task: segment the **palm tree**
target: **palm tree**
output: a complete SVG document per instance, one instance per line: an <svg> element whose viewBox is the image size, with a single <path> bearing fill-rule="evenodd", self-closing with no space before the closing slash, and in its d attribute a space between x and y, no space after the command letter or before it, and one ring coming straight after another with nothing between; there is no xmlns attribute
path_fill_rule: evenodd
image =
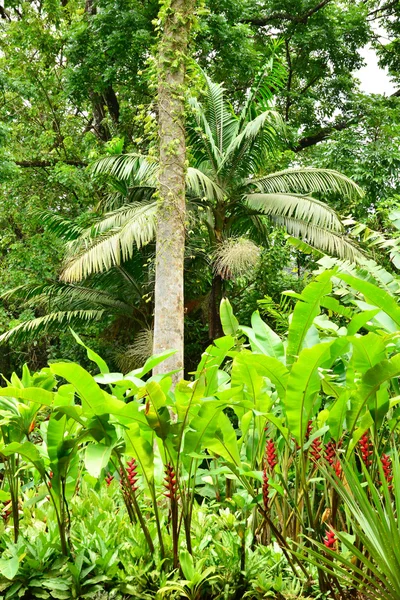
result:
<svg viewBox="0 0 400 600"><path fill-rule="evenodd" d="M205 89L201 99L189 97L189 113L187 117L187 141L190 165L186 173L186 192L189 223L195 222L196 234L199 238L199 224L206 233L205 247L212 260L213 275L209 299L209 338L216 338L221 332L218 308L225 280L244 273L257 263L260 248L267 245L271 226L283 227L294 237L323 252L354 262L363 255L355 243L346 237L344 227L337 213L320 199L321 195L334 193L349 197L360 197L364 194L352 180L334 170L310 168L295 168L269 173L268 167L282 142L284 126L280 117L272 107L273 97L284 79L282 68L272 58L256 79L241 111L236 113L225 97L223 85L214 83L204 74ZM120 268L155 238L157 205L154 195L157 189L158 163L154 158L138 154L118 154L100 159L91 166L95 175L106 174L112 191L104 200L105 216L88 229L77 232L75 228L69 242L61 278L65 285L76 286L96 275ZM59 230L65 229L60 221Z"/></svg>
<svg viewBox="0 0 400 600"><path fill-rule="evenodd" d="M214 83L204 74L205 90L201 100L192 96L189 100L190 110L187 119L187 138L191 165L187 171L186 183L189 218L205 224L208 234L208 249L214 257L214 273L210 297L210 338L220 334L218 310L224 280L255 262L258 251L257 245L265 243L271 225L284 227L293 236L324 252L355 262L361 253L356 244L346 237L344 227L337 213L320 199L320 195L336 193L348 197L360 197L364 194L352 180L334 170L310 168L294 168L271 173L265 171L282 139L283 125L279 116L272 108L272 100L283 79L281 67L271 60L258 76L241 111L237 114L226 100L223 85ZM119 264L133 253L135 244L139 247L153 239L156 219L156 205L153 197L157 184L158 165L155 159L135 154L109 156L99 160L92 167L94 174L108 174L114 182L119 182L120 194L114 197L114 206L123 199L122 204L107 214L99 224L71 247L62 277L67 281L78 281L83 277Z"/></svg>

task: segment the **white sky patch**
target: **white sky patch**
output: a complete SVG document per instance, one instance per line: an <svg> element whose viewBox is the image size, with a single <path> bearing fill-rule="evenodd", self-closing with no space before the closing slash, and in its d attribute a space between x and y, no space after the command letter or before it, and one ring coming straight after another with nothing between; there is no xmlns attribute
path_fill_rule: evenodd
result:
<svg viewBox="0 0 400 600"><path fill-rule="evenodd" d="M369 94L383 94L388 96L395 92L397 88L391 81L386 68L384 69L378 65L378 59L375 50L368 45L361 50L361 55L365 58L366 65L359 70L355 72L356 77L360 80L360 87L362 92Z"/></svg>

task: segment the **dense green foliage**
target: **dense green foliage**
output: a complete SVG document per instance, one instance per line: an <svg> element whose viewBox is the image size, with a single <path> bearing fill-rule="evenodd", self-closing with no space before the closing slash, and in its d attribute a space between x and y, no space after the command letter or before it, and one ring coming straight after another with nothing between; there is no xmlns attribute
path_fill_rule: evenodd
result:
<svg viewBox="0 0 400 600"><path fill-rule="evenodd" d="M220 306L225 335L206 349L192 381L182 381L172 391L170 374L151 376L151 370L167 356L154 357L127 375L110 371L102 357L83 346L100 373L94 376L74 362L54 362L34 375L25 367L20 378L15 373L0 393L3 470L3 556L0 566L6 598L37 596L46 598L91 597L102 591L112 597L143 597L236 598L238 593L256 599L271 593L287 599L293 594L312 597L320 591L342 600L355 584L367 598L397 598L398 546L392 557L392 538L400 535L396 505L400 500L399 464L395 448L398 438L398 382L400 362L397 333L400 323L400 311L395 298L400 283L371 263L369 274L343 266L324 271L298 294L287 334L281 338L254 312L250 327L240 325L227 299ZM327 308L342 321L340 326L323 311ZM49 543L57 549L49 554Z"/></svg>
<svg viewBox="0 0 400 600"><path fill-rule="evenodd" d="M109 183L94 178L86 166L105 154L127 152L155 153L154 68L149 56L155 44L156 2L123 1L70 2L8 3L1 21L1 181L1 241L0 292L6 292L22 284L30 284L30 291L46 284L54 291L59 277L66 239L45 223L43 210L86 228L108 211ZM365 190L365 199L350 202L333 194L326 199L344 216L351 215L378 230L388 226L387 211L396 206L398 173L397 146L398 97L366 96L358 90L354 72L362 65L361 48L375 39L374 26L383 25L395 36L397 9L375 0L351 2L298 0L268 1L261 7L250 2L206 2L199 12L191 43L192 56L215 82L222 82L238 114L246 102L246 90L270 59L272 36L281 40L277 53L286 74L277 90L276 107L287 127L285 143L278 144L258 176L298 165L333 168L347 174ZM260 297L267 295L279 303L279 293L286 287L301 287L303 275L313 264L286 246L278 234L279 244L261 244L261 250L275 257L263 259L256 270L225 284L237 311L251 313ZM213 275L209 262L211 257L196 226L188 243L186 275L186 360L191 369L208 341L209 320L207 308ZM70 308L76 315L68 321L82 333L99 339L109 358L129 352L140 326L131 319L131 308L127 306L121 322L119 309L104 307L102 294L110 284L96 279L83 282L83 288L100 292L97 299L71 301ZM63 332L68 320L60 316L44 337L2 351L2 370L7 373L26 360L34 369L66 351L78 358ZM4 332L26 319L67 310L64 289L57 294L26 304L22 293L2 299L0 327ZM395 77L396 43L377 49ZM104 300L113 306L119 299L121 273L110 274L112 297ZM195 68L190 72L192 96L198 95L203 85ZM145 288L141 304L145 305L143 324L147 329L152 308ZM91 311L99 323L87 325L89 312L78 322L78 311ZM145 279L151 281L153 258L151 252L145 258L148 269ZM136 277L137 271L126 264L127 277ZM113 326L116 317L121 326Z"/></svg>

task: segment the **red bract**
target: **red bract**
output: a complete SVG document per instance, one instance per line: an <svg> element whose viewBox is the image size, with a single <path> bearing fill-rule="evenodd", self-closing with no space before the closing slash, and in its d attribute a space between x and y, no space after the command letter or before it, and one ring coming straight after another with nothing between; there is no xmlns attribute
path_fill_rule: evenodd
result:
<svg viewBox="0 0 400 600"><path fill-rule="evenodd" d="M337 448L340 447L341 443L340 441L338 444L335 441L331 440L327 443L325 447L325 458L330 465L333 466L335 461Z"/></svg>
<svg viewBox="0 0 400 600"><path fill-rule="evenodd" d="M272 472L274 468L278 461L277 462L277 457L275 443L271 438L267 441L266 448L266 459L269 467Z"/></svg>
<svg viewBox="0 0 400 600"><path fill-rule="evenodd" d="M305 440L308 441L312 431L312 424L313 426L312 420L309 420L308 422L306 431L305 436Z"/></svg>
<svg viewBox="0 0 400 600"><path fill-rule="evenodd" d="M335 534L333 530L329 529L327 532L323 542L326 547L330 549L334 549L336 544L337 539Z"/></svg>
<svg viewBox="0 0 400 600"><path fill-rule="evenodd" d="M164 479L165 481L164 485L166 489L165 496L171 500L175 500L177 495L177 491L176 478L174 468L171 463L167 463L165 470L166 475Z"/></svg>
<svg viewBox="0 0 400 600"><path fill-rule="evenodd" d="M127 475L128 479L132 492L135 492L138 488L137 483L138 479L137 472L137 466L136 461L133 457L127 463Z"/></svg>
<svg viewBox="0 0 400 600"><path fill-rule="evenodd" d="M268 497L269 491L269 483L268 476L266 468L264 468L263 473L263 480L262 489L263 501L265 510L268 510L269 504L269 495Z"/></svg>
<svg viewBox="0 0 400 600"><path fill-rule="evenodd" d="M320 438L315 438L312 443L310 452L311 458L313 462L317 462L321 459L322 453L322 443Z"/></svg>
<svg viewBox="0 0 400 600"><path fill-rule="evenodd" d="M339 460L336 460L333 466L334 469L337 476L338 477L340 477L342 473L342 469L341 464Z"/></svg>
<svg viewBox="0 0 400 600"><path fill-rule="evenodd" d="M359 445L361 452L361 457L366 467L368 467L372 465L372 461L370 457L373 453L372 447L370 443L369 438L367 433L365 433L361 438L359 444Z"/></svg>
<svg viewBox="0 0 400 600"><path fill-rule="evenodd" d="M114 476L113 476L109 473L108 473L105 479L107 486L108 487L110 485L114 478Z"/></svg>
<svg viewBox="0 0 400 600"><path fill-rule="evenodd" d="M383 454L381 458L382 467L384 472L384 475L386 480L389 485L389 489L393 489L391 483L393 479L392 468L391 460L388 454Z"/></svg>

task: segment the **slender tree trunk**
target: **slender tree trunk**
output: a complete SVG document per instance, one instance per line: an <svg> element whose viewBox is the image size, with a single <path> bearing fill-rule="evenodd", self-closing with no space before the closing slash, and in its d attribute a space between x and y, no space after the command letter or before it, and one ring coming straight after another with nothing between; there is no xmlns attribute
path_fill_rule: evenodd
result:
<svg viewBox="0 0 400 600"><path fill-rule="evenodd" d="M212 340L223 336L223 332L220 317L220 305L222 297L222 279L220 275L217 274L213 276L211 291L209 299L208 320L209 339Z"/></svg>
<svg viewBox="0 0 400 600"><path fill-rule="evenodd" d="M170 0L169 4L161 5L160 16L162 29L158 55L158 106L160 157L159 200L156 252L155 311L154 340L154 353L159 353L168 349L177 350L176 354L160 365L155 371L159 373L175 369L181 370L175 377L175 381L179 380L183 370L184 304L183 289L185 234L185 189L186 155L184 119L184 109L185 65L191 21L196 0Z"/></svg>

